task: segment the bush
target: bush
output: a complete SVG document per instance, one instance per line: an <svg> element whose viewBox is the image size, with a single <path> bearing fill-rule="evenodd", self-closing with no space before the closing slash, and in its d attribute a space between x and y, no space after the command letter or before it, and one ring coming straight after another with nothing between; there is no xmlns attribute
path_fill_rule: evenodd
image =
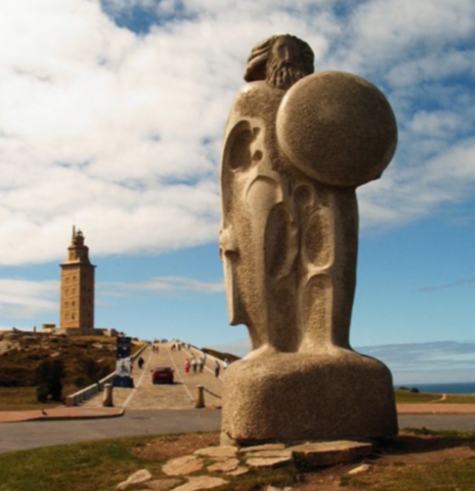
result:
<svg viewBox="0 0 475 491"><path fill-rule="evenodd" d="M48 398L48 388L46 384L42 384L38 386L37 385L36 391L37 401L41 403L46 403Z"/></svg>
<svg viewBox="0 0 475 491"><path fill-rule="evenodd" d="M46 399L50 396L55 401L61 401L62 397L62 390L63 388L61 379L65 376L64 367L62 360L54 360L52 363L49 359L39 365L36 374L36 380L39 385L37 392L40 391L41 395L46 390ZM43 385L46 389L40 389Z"/></svg>

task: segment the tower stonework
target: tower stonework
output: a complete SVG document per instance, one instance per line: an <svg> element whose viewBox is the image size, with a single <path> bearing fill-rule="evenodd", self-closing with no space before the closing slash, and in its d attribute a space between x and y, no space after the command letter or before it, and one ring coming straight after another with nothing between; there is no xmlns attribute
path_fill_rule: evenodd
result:
<svg viewBox="0 0 475 491"><path fill-rule="evenodd" d="M84 237L81 231L77 230L73 227L72 239L71 244L68 248L68 259L61 265L61 293L60 316L60 329L94 329L94 298L95 266L90 263L89 256L89 249L84 243Z"/></svg>

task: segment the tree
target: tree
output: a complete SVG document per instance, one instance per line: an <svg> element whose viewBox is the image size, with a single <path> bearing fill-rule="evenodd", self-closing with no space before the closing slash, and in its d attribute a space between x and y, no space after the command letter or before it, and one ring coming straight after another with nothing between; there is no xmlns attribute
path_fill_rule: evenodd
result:
<svg viewBox="0 0 475 491"><path fill-rule="evenodd" d="M50 395L52 400L61 402L62 396L62 390L63 388L61 379L65 376L63 361L57 359L53 361L48 359L41 363L37 370L36 376L36 380L39 385L37 388L37 398L39 402L45 402Z"/></svg>

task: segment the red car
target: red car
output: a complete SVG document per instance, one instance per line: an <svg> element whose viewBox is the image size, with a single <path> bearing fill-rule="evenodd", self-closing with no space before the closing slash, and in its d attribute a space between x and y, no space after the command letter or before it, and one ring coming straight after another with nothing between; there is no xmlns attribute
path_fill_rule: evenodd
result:
<svg viewBox="0 0 475 491"><path fill-rule="evenodd" d="M174 383L174 371L169 367L156 367L152 372L152 380L153 384L165 383L172 384Z"/></svg>

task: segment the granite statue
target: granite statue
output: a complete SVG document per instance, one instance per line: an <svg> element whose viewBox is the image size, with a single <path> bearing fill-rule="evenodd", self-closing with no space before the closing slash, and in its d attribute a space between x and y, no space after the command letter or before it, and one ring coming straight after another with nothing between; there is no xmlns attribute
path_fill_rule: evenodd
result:
<svg viewBox="0 0 475 491"><path fill-rule="evenodd" d="M239 91L230 112L225 132L221 166L222 221L220 231L220 252L224 267L229 319L232 325L246 324L250 335L252 350L243 360L231 364L225 376L222 431L224 439L241 443L277 440L296 441L301 440L388 436L398 432L391 374L383 363L352 351L349 340L350 322L355 290L358 237L358 208L355 190L359 186L378 178L391 161L397 142L397 126L393 112L385 96L372 84L356 75L340 72L314 72L314 54L307 43L292 35L278 35L258 43L249 56L244 77L246 83Z"/></svg>

